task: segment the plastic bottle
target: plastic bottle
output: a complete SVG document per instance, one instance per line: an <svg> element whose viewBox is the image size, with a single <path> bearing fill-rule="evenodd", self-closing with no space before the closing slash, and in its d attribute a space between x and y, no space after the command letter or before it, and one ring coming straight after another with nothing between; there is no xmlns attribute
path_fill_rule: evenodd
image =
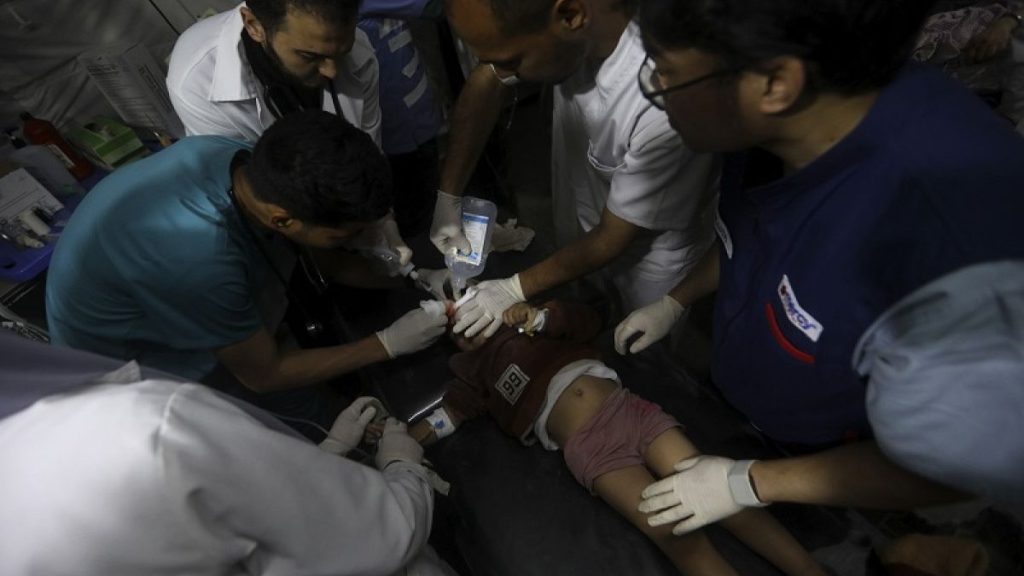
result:
<svg viewBox="0 0 1024 576"><path fill-rule="evenodd" d="M54 195L60 198L79 193L84 193L84 190L66 169L64 163L54 155L49 147L32 145L15 150L7 157L22 166L35 178Z"/></svg>
<svg viewBox="0 0 1024 576"><path fill-rule="evenodd" d="M451 284L457 297L463 292L467 280L477 276L484 271L488 254L490 250L491 239L497 215L497 209L494 203L487 200L468 196L462 198L462 223L463 231L471 246L471 250L469 254L454 251L445 255L445 264L451 272Z"/></svg>
<svg viewBox="0 0 1024 576"><path fill-rule="evenodd" d="M64 163L67 168L77 180L82 180L92 174L95 167L71 146L60 134L53 124L45 120L36 118L24 111L20 116L23 121L22 134L30 143L47 146Z"/></svg>

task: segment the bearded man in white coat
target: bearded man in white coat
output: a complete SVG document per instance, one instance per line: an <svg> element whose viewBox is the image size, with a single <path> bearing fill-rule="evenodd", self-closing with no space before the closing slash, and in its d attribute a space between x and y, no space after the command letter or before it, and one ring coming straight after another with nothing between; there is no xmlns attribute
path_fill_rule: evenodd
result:
<svg viewBox="0 0 1024 576"><path fill-rule="evenodd" d="M378 89L379 73L372 46L364 33L357 28L359 0L251 0L194 24L179 37L170 56L166 85L174 108L189 135L218 135L255 143L264 131L283 116L304 110L323 110L341 117L367 134L380 146L381 118ZM412 252L400 236L392 213L380 220L377 229L399 256L403 266L411 260ZM320 267L332 269L335 256L317 258Z"/></svg>
<svg viewBox="0 0 1024 576"><path fill-rule="evenodd" d="M220 135L254 142L274 121L296 109L319 108L342 117L380 142L380 112L378 94L378 69L371 45L363 32L357 30L358 2L354 0L251 0L246 3L198 22L183 33L177 41L170 57L167 85L171 100L189 135Z"/></svg>

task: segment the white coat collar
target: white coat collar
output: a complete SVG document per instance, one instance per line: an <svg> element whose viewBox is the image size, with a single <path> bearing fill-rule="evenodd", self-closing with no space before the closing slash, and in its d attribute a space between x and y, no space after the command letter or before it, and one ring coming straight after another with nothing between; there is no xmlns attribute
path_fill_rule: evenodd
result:
<svg viewBox="0 0 1024 576"><path fill-rule="evenodd" d="M601 65L595 79L596 88L606 94L618 92L625 82L636 82L637 73L645 57L645 52L642 46L639 25L634 21L630 21L620 38L615 50L604 61Z"/></svg>
<svg viewBox="0 0 1024 576"><path fill-rule="evenodd" d="M244 48L242 44L241 35L244 27L240 9L246 4L242 3L233 10L224 14L224 21L221 27L216 47L216 63L210 97L215 102L241 101L256 98L259 91L257 79L248 63L243 57Z"/></svg>

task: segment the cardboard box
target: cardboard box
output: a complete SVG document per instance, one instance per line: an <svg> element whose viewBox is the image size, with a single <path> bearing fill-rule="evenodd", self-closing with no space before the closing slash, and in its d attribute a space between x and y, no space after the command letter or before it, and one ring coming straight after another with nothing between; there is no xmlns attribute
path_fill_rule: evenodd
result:
<svg viewBox="0 0 1024 576"><path fill-rule="evenodd" d="M111 119L98 117L84 126L74 128L67 133L68 137L77 147L86 152L90 159L109 170L113 170L123 165L148 155L149 151L139 139L132 129Z"/></svg>
<svg viewBox="0 0 1024 576"><path fill-rule="evenodd" d="M165 73L143 44L121 45L108 47L81 55L78 60L125 123L131 126L159 130L177 138L184 137L184 129L173 108L165 85Z"/></svg>
<svg viewBox="0 0 1024 576"><path fill-rule="evenodd" d="M17 238L21 233L24 226L19 219L19 215L34 208L40 209L47 214L55 214L63 208L63 204L59 201L37 180L24 168L16 167L12 164L2 164L0 168L0 230L12 238Z"/></svg>
<svg viewBox="0 0 1024 576"><path fill-rule="evenodd" d="M68 217L66 206L52 196L46 188L25 169L10 162L0 161L0 229L6 237L0 239L0 279L16 282L24 282L33 278L47 268L55 244L51 238L41 236L29 237L31 227L18 216L34 208L52 216L64 219Z"/></svg>

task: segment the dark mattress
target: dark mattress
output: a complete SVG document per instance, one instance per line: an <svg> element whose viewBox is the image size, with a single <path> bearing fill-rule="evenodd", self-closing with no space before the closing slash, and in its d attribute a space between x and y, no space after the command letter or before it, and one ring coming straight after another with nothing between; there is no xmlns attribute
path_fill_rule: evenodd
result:
<svg viewBox="0 0 1024 576"><path fill-rule="evenodd" d="M427 449L427 456L441 476L452 484L449 497L439 497L438 507L447 512L435 522L435 530L450 535L474 575L481 575L672 575L678 573L649 540L598 498L592 496L576 482L564 464L561 452L549 452L538 446L528 447L505 435L487 417L465 423L454 435ZM671 362L652 352L626 361L613 351L609 329L597 340L606 363L618 372L625 386L641 396L655 402L685 425L687 435L703 452L745 458L777 455L749 431L743 420L706 385L698 383ZM455 351L453 343L444 340L427 350L366 371L371 389L383 399L393 413L406 419L421 416L439 401L450 374L446 358ZM819 508L776 505L769 508L809 550L843 541L849 527L843 514ZM382 328L425 296L411 289L356 297L348 308L375 312L350 319L363 333ZM720 528L710 527L707 534L741 575L778 574L776 570ZM503 254L492 257L487 276L496 277L501 269L519 270L532 260L529 255Z"/></svg>

